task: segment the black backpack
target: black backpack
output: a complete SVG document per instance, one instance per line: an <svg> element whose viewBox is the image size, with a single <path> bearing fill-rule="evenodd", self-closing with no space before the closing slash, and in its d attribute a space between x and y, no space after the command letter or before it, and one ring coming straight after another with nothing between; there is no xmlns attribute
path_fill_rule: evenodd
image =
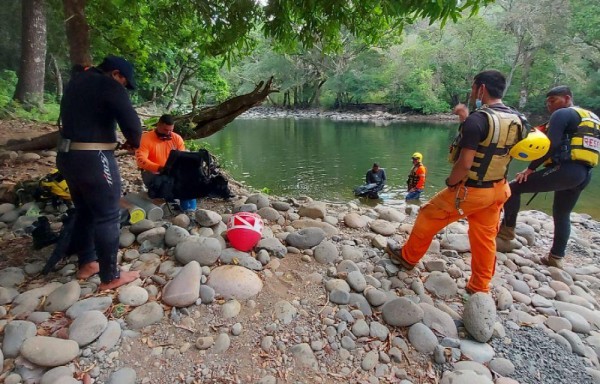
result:
<svg viewBox="0 0 600 384"><path fill-rule="evenodd" d="M206 149L202 149L197 152L191 152L172 150L163 170L160 175L154 178L148 188L149 197L154 198L163 198L168 200L179 199L192 199L204 197L213 197L228 198L232 196L228 186L228 180L219 170L216 162L211 154Z"/></svg>

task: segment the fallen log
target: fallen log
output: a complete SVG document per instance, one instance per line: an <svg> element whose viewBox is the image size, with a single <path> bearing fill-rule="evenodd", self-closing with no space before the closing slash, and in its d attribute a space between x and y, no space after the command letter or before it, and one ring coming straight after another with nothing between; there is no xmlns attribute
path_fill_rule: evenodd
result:
<svg viewBox="0 0 600 384"><path fill-rule="evenodd" d="M191 122L194 126L192 135L184 138L205 138L219 131L241 114L251 108L263 102L270 94L279 90L272 88L272 76L267 82L262 81L249 93L231 98L218 105L200 109L192 113L180 116L175 119L179 122L186 121ZM15 143L8 143L2 148L11 151L31 151L46 150L55 148L58 140L59 135L58 130L31 139L27 141Z"/></svg>

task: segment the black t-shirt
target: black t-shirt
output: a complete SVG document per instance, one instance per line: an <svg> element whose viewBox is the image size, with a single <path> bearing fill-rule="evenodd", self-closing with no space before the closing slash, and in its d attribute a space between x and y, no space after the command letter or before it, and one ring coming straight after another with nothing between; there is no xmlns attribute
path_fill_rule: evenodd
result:
<svg viewBox="0 0 600 384"><path fill-rule="evenodd" d="M66 87L61 105L62 136L75 142L102 143L112 143L117 141L115 129L117 123L129 143L135 147L139 147L141 136L141 124L136 112L133 108L126 89L118 82L95 68L91 68L83 72L75 74Z"/></svg>
<svg viewBox="0 0 600 384"><path fill-rule="evenodd" d="M557 110L551 115L546 133L551 142L550 148L545 156L530 163L528 167L529 169L534 170L542 164L549 158L553 156L556 150L559 149L562 139L565 134L572 134L576 132L578 127L581 122L581 117L573 108L562 108Z"/></svg>
<svg viewBox="0 0 600 384"><path fill-rule="evenodd" d="M479 143L485 139L489 132L489 128L488 115L481 111L473 111L464 122L462 126L462 134L458 142L458 146L461 148L465 148L475 150L479 147ZM488 106L489 108L500 112L515 113L513 110L501 103L499 103Z"/></svg>

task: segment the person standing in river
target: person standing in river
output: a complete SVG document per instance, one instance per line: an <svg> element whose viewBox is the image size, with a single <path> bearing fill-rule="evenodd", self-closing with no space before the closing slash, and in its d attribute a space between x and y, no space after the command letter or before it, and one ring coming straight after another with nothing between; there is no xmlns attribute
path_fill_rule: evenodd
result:
<svg viewBox="0 0 600 384"><path fill-rule="evenodd" d="M142 130L140 121L132 105L126 89L135 89L133 66L124 58L109 55L98 67L92 67L75 73L66 88L61 103L60 113L62 124L58 146L57 167L66 179L75 208L74 227L68 251L78 254L79 262L78 278L85 279L99 272L101 283L99 289L113 289L133 281L139 277L139 271L120 271L117 264L117 254L119 246L119 236L121 180L114 152L117 146L116 128L117 122L127 141L125 146L132 149L139 147Z"/></svg>
<svg viewBox="0 0 600 384"><path fill-rule="evenodd" d="M408 192L405 198L407 200L418 200L422 194L425 184L427 169L422 163L423 159L423 155L419 152L415 152L412 156L413 167L410 172L407 181L407 188Z"/></svg>
<svg viewBox="0 0 600 384"><path fill-rule="evenodd" d="M546 95L546 106L551 115L545 134L550 138L550 148L545 156L530 163L526 169L516 174L516 179L510 183L511 197L505 205L505 212L498 237L507 240L515 239L515 229L522 193L554 192L553 208L554 234L553 243L549 253L540 260L545 265L563 268L563 260L571 228L570 215L582 191L591 182L591 170L598 164L600 149L600 120L596 115L588 110L574 106L572 91L566 86L558 86L550 90ZM536 170L543 163L544 168Z"/></svg>
<svg viewBox="0 0 600 384"><path fill-rule="evenodd" d="M510 159L508 152L523 134L523 124L518 114L503 104L502 99L506 85L506 77L497 70L487 70L475 75L471 90L471 100L478 109L469 115L466 105L458 105L453 111L464 121L461 125L456 139L451 148L450 159L453 165L450 175L445 182L447 187L438 193L420 209L411 233L406 243L400 248L397 243L390 241L386 250L390 255L391 260L409 270L413 269L425 254L436 234L447 225L460 219L467 219L469 223L468 233L472 255L471 276L466 287L468 293L489 292L489 285L495 271L496 255L496 237L501 210L503 205L510 195L510 189L506 180L506 176Z"/></svg>

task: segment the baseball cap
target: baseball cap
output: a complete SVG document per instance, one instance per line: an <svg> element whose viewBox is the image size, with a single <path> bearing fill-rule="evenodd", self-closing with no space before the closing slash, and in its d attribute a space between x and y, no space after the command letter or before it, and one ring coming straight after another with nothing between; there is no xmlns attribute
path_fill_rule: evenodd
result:
<svg viewBox="0 0 600 384"><path fill-rule="evenodd" d="M103 71L110 71L117 70L127 79L127 83L126 87L129 89L134 90L136 87L134 76L134 72L133 65L128 61L122 57L116 56L107 56L102 62L99 66Z"/></svg>

